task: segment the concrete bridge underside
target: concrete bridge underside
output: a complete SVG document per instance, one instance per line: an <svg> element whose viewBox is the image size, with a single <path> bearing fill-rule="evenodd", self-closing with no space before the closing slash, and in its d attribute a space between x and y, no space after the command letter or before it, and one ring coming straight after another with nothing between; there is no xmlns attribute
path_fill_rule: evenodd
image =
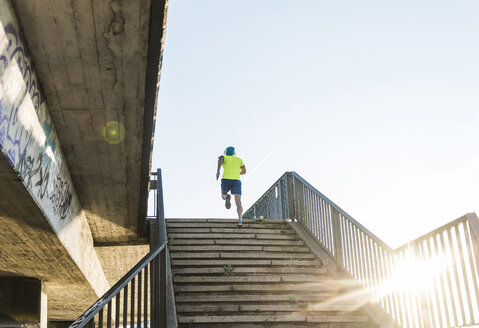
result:
<svg viewBox="0 0 479 328"><path fill-rule="evenodd" d="M150 0L130 1L48 1L0 0L0 150L0 277L28 277L40 280L48 298L48 320L73 320L109 288L149 250L144 228L146 212L160 65L163 48L167 5L165 1Z"/></svg>

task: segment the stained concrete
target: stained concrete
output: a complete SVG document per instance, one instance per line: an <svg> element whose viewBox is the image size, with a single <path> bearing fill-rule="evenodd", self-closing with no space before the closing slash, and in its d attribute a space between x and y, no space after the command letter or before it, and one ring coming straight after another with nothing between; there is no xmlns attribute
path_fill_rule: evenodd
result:
<svg viewBox="0 0 479 328"><path fill-rule="evenodd" d="M156 108L160 60L163 47L166 10L165 1L154 2L155 6L148 0L134 2L116 1L52 1L0 0L0 262L0 276L32 277L41 280L46 292L42 296L50 321L72 321L109 288L120 273L115 271L120 265L124 273L144 255L137 246L148 242L143 233ZM101 244L117 247L110 253L96 250L94 246ZM118 254L115 261L111 261L111 254ZM151 34L151 26L155 26L155 33ZM150 8L157 8L153 15Z"/></svg>
<svg viewBox="0 0 479 328"><path fill-rule="evenodd" d="M147 69L147 58L149 46L150 8L151 0L127 1L67 1L59 0L45 1L15 0L13 4L26 41L57 133L60 140L75 188L96 242L128 241L137 239L146 213L146 201L147 185L141 186L142 173L148 177L154 112L145 121L145 97ZM109 122L119 122L117 137L124 130L124 139L104 136ZM146 152L147 156L142 155L144 140L148 140L150 145ZM156 76L158 76L159 54L156 60ZM163 41L161 34L159 39L152 41L161 45ZM143 170L148 172L141 172L142 162L149 163ZM153 20L164 20L158 14Z"/></svg>

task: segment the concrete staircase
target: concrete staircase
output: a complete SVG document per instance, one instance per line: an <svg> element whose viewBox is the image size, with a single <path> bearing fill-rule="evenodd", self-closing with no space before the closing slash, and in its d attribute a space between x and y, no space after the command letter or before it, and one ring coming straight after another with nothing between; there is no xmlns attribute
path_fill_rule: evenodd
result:
<svg viewBox="0 0 479 328"><path fill-rule="evenodd" d="M286 222L267 220L256 222L246 219L242 228L238 228L235 220L207 219L169 219L167 225L179 327L186 327L376 327L357 306L358 301L356 296L347 297L349 292L341 282L329 274L323 266L321 261L308 249Z"/></svg>

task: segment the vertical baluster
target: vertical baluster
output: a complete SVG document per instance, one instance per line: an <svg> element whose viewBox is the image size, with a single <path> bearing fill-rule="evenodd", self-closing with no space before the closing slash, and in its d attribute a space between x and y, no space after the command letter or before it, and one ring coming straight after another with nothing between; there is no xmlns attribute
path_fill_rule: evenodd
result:
<svg viewBox="0 0 479 328"><path fill-rule="evenodd" d="M358 226L354 225L354 233L356 249L359 278L361 284L364 288L364 283L365 277L364 272L364 268L362 264L361 244L360 241L360 230L356 227Z"/></svg>
<svg viewBox="0 0 479 328"><path fill-rule="evenodd" d="M122 324L124 328L125 327L127 326L128 314L128 285L126 285L123 289L123 320Z"/></svg>
<svg viewBox="0 0 479 328"><path fill-rule="evenodd" d="M416 295L415 290L411 289L407 289L404 294L405 294L405 303L407 310L411 327L419 328L417 325L417 315L416 308L417 310ZM407 248L407 256L408 260L405 264L409 261L409 266L411 263L415 263L414 244L411 242ZM410 271L414 269L410 267L405 269Z"/></svg>
<svg viewBox="0 0 479 328"><path fill-rule="evenodd" d="M411 322L411 313L409 308L408 308L410 304L409 295L409 291L402 288L399 291L399 292L405 325L407 327L414 327L414 326ZM409 250L407 247L406 249L401 251L399 256L398 259L398 267L400 271L406 270L410 269L405 267L406 258L408 254ZM400 278L397 279L401 279L401 276Z"/></svg>
<svg viewBox="0 0 479 328"><path fill-rule="evenodd" d="M401 294L393 285L394 294L397 306L398 312L398 316L400 324L405 327L407 326L407 322L405 319L405 314L404 312ZM399 263L400 253L396 253L391 255L391 268L392 266L391 275L392 277L396 277L398 269Z"/></svg>
<svg viewBox="0 0 479 328"><path fill-rule="evenodd" d="M438 278L436 274L432 279L431 286L427 289L426 293L427 301L427 315L425 319L424 318L425 327L429 327L433 328L437 326L435 311L435 308L434 308L436 300L435 291L435 287L437 284L437 280ZM430 237L424 240L423 245L420 252L420 258L422 262L430 258L432 258L430 250Z"/></svg>
<svg viewBox="0 0 479 328"><path fill-rule="evenodd" d="M314 225L317 237L318 239L322 238L320 237L323 233L323 232L320 226L320 219L319 210L318 197L315 193L313 196L314 208Z"/></svg>
<svg viewBox="0 0 479 328"><path fill-rule="evenodd" d="M148 299L149 295L150 295L148 286L149 284L149 265L146 265L144 269L144 315L143 328L146 328L148 325L148 313L150 306Z"/></svg>
<svg viewBox="0 0 479 328"><path fill-rule="evenodd" d="M360 277L358 269L356 252L357 248L357 245L355 244L354 231L354 224L350 221L348 219L349 227L349 231L350 251L353 271L352 272L354 277L355 277L358 281Z"/></svg>
<svg viewBox="0 0 479 328"><path fill-rule="evenodd" d="M365 267L366 267L364 261L364 253L363 255L364 250L362 244L362 231L357 227L356 226L357 241L358 249L358 253L359 265L361 273L361 282L363 286L367 288L367 277Z"/></svg>
<svg viewBox="0 0 479 328"><path fill-rule="evenodd" d="M449 284L450 296L450 300L452 303L452 308L455 309L455 303L454 298L452 294L450 272L449 263L448 263L445 274L443 272L441 275L441 288L440 290L442 298L440 305L441 304L443 308L440 313L445 315L446 322L444 322L444 316L440 316L442 320L443 325L449 327L451 321L448 308L448 304L447 299L446 290ZM438 233L439 241L434 237L434 245L438 256L442 256L447 260L448 257L446 256L445 251L444 238L443 233ZM454 309L453 313L455 317L453 322L457 322L456 312ZM438 245L440 241L441 245ZM446 279L449 283L446 282ZM444 277L446 274L446 278Z"/></svg>
<svg viewBox="0 0 479 328"><path fill-rule="evenodd" d="M348 272L353 276L355 276L354 271L354 263L352 247L351 234L351 228L349 219L345 218L345 222L344 220L345 226L345 235L347 242L348 263Z"/></svg>
<svg viewBox="0 0 479 328"><path fill-rule="evenodd" d="M469 222L466 221L464 226L465 238L465 243L467 247L467 251L469 256L469 266L471 274L474 287L475 302L476 304L475 308L478 309L479 307L479 288L478 279L479 273L476 269L475 263L474 252L472 245L472 241L471 236L469 230ZM479 318L473 317L473 323L478 324L479 322Z"/></svg>
<svg viewBox="0 0 479 328"><path fill-rule="evenodd" d="M137 328L141 328L142 316L142 276L143 272L141 271L140 271L137 277L138 277L138 281L137 292L138 296L137 297L138 302L137 305Z"/></svg>
<svg viewBox="0 0 479 328"><path fill-rule="evenodd" d="M362 278L360 271L360 263L358 257L358 249L359 247L356 238L356 226L351 221L351 230L352 248L354 256L355 278L356 277L360 282Z"/></svg>
<svg viewBox="0 0 479 328"><path fill-rule="evenodd" d="M318 220L319 230L324 239L325 232L325 229L323 221L324 219L324 212L323 205L323 201L318 195L318 205L317 203L318 209L318 213L319 217Z"/></svg>
<svg viewBox="0 0 479 328"><path fill-rule="evenodd" d="M150 297L151 302L152 306L151 310L150 319L152 324L151 325L152 328L159 328L159 322L158 318L159 314L159 274L158 270L159 264L159 259L157 255L154 260L150 263L152 264L151 269L150 275L152 280L151 283L151 289L152 293Z"/></svg>
<svg viewBox="0 0 479 328"><path fill-rule="evenodd" d="M167 321L166 314L167 313L166 308L167 308L166 301L166 246L160 253L159 255L160 259L160 267L159 265L160 273L160 281L159 279L160 287L159 293L161 309L160 310L160 327L162 328L166 328Z"/></svg>
<svg viewBox="0 0 479 328"><path fill-rule="evenodd" d="M131 290L130 295L131 293L130 302L130 327L133 328L134 328L135 322L135 282L135 278L134 276L130 283L131 285Z"/></svg>
<svg viewBox="0 0 479 328"><path fill-rule="evenodd" d="M367 235L368 251L368 256L370 260L371 264L372 279L371 283L372 293L375 298L376 303L377 302L381 302L381 301L378 289L379 281L380 281L378 267L379 264L378 261L376 249L376 242L371 238Z"/></svg>
<svg viewBox="0 0 479 328"><path fill-rule="evenodd" d="M112 302L110 301L107 306L107 328L111 328L112 326Z"/></svg>
<svg viewBox="0 0 479 328"><path fill-rule="evenodd" d="M463 250L462 242L460 236L460 227L464 228L463 232L465 229L464 223L460 223L460 224L456 226L456 240L458 247L458 252L460 257L460 261L462 272L462 280L464 284L465 298L469 312L470 320L469 322L465 321L462 323L465 324L472 323L474 318L472 301L471 296L469 283L469 279L467 275L465 261L464 248Z"/></svg>
<svg viewBox="0 0 479 328"><path fill-rule="evenodd" d="M384 256L382 249L382 245L376 244L375 245L375 250L377 254L378 270L378 293L380 297L380 300L382 304L384 309L390 314L392 313L390 304L389 303L387 295L384 290L385 284L387 282L387 278L385 269Z"/></svg>
<svg viewBox="0 0 479 328"><path fill-rule="evenodd" d="M424 327L423 310L424 305L425 307L425 298L423 297L426 291L424 290L417 290L419 291L414 290L413 293L414 301L415 305L414 310L414 314L417 323L417 327L422 328ZM422 245L422 241L414 242L413 248L413 252L416 263L423 263L420 256Z"/></svg>
<svg viewBox="0 0 479 328"><path fill-rule="evenodd" d="M334 249L334 253L336 257L337 260L338 258L338 263L341 267L345 267L345 263L344 262L345 260L343 248L345 243L344 242L344 237L342 231L342 220L341 215L337 212L335 212L337 222L336 225L338 240L333 240Z"/></svg>
<svg viewBox="0 0 479 328"><path fill-rule="evenodd" d="M98 318L98 326L99 328L103 328L103 308L99 311Z"/></svg>
<svg viewBox="0 0 479 328"><path fill-rule="evenodd" d="M329 249L332 249L331 243L332 237L332 228L331 224L332 210L332 206L328 203L325 202L326 206L325 226L325 236L326 244Z"/></svg>
<svg viewBox="0 0 479 328"><path fill-rule="evenodd" d="M304 215L304 225L309 232L314 236L314 232L312 228L311 230L311 222L309 212L309 188L307 188L304 186L303 185L304 199L304 210L305 208Z"/></svg>
<svg viewBox="0 0 479 328"><path fill-rule="evenodd" d="M418 323L418 327L422 328L426 326L424 324L427 319L428 315L427 302L426 297L427 289L415 291L415 300L416 304L415 311ZM424 260L422 258L422 253L423 243L424 239L419 241L414 244L414 253L417 263L424 263ZM429 328L432 326L428 325L425 327ZM429 281L426 281L425 284L429 283ZM431 277L428 279L432 279L432 275Z"/></svg>
<svg viewBox="0 0 479 328"><path fill-rule="evenodd" d="M459 301L460 305L459 307L462 320L462 324L466 324L466 318L465 314L463 298L459 277L460 276L458 268L458 263L461 260L457 258L451 232L452 228L451 228L447 230L448 236L449 245L451 249L451 255L453 258L452 265L453 263L454 271L455 283L457 294ZM454 226L455 230L456 236L458 232L457 230L457 226ZM452 310L457 311L455 307L454 309ZM456 323L457 326L461 323Z"/></svg>
<svg viewBox="0 0 479 328"><path fill-rule="evenodd" d="M364 273L363 285L369 293L370 289L369 286L369 282L370 276L369 278L368 262L366 253L366 249L364 241L365 235L360 229L358 229L359 235L359 241L361 256L362 269Z"/></svg>
<svg viewBox="0 0 479 328"><path fill-rule="evenodd" d="M388 288L386 291L388 293L391 304L391 313L394 318L396 322L400 323L400 317L398 304L396 294L394 290L388 286L384 286ZM386 275L388 282L392 280L393 274L393 255L385 250L384 251L384 261L385 265Z"/></svg>
<svg viewBox="0 0 479 328"><path fill-rule="evenodd" d="M306 226L305 217L304 195L304 186L302 183L298 189L299 193L299 208L298 208L300 215L301 221L302 221L304 226Z"/></svg>
<svg viewBox="0 0 479 328"><path fill-rule="evenodd" d="M342 249L343 253L343 266L349 270L349 262L350 260L348 250L348 243L346 227L346 220L347 220L343 215L339 214L339 215L341 219L341 233L343 240L343 245Z"/></svg>
<svg viewBox="0 0 479 328"><path fill-rule="evenodd" d="M118 293L115 297L115 328L119 328L120 324L120 294L122 293Z"/></svg>
<svg viewBox="0 0 479 328"><path fill-rule="evenodd" d="M331 223L332 215L332 211L333 207L328 203L325 200L325 210L324 227L326 244L330 250L333 246L331 245L332 237L332 233L333 231Z"/></svg>
<svg viewBox="0 0 479 328"><path fill-rule="evenodd" d="M315 196L312 190L308 188L308 199L309 217L310 215L309 222L311 232L315 239L318 240L319 238L318 232L315 226L315 209L314 196Z"/></svg>

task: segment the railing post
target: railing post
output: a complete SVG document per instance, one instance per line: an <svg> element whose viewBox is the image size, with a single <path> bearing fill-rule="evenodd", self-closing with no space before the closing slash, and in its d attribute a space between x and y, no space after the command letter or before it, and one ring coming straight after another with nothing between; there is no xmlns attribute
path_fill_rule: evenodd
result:
<svg viewBox="0 0 479 328"><path fill-rule="evenodd" d="M157 215L159 234L159 245L161 245L167 241L166 232L166 226L164 212L162 182L162 178L161 169L157 169Z"/></svg>
<svg viewBox="0 0 479 328"><path fill-rule="evenodd" d="M294 196L294 177L292 173L288 171L287 176L287 195L288 213L288 217L291 221L292 220L296 219L295 211Z"/></svg>
<svg viewBox="0 0 479 328"><path fill-rule="evenodd" d="M159 328L166 328L167 324L167 297L166 274L166 266L167 264L166 259L166 255L167 253L166 248L159 254L159 265L160 269L159 282L159 321L160 319Z"/></svg>
<svg viewBox="0 0 479 328"><path fill-rule="evenodd" d="M343 248L341 236L340 218L340 214L332 205L331 208L331 215L333 235L334 253L336 261L336 263L340 265L342 267L344 267L343 260Z"/></svg>

